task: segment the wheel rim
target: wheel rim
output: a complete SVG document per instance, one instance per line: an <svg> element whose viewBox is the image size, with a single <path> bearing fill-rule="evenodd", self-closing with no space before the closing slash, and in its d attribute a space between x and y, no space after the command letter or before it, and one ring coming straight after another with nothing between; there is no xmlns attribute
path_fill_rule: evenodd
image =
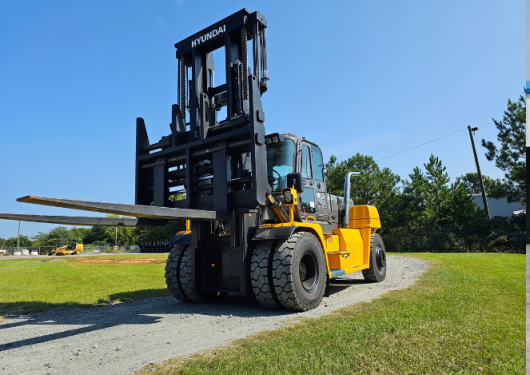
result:
<svg viewBox="0 0 530 375"><path fill-rule="evenodd" d="M386 267L386 256L385 252L381 247L377 246L376 249L376 261L377 267L380 271L381 270Z"/></svg>
<svg viewBox="0 0 530 375"><path fill-rule="evenodd" d="M302 286L306 292L311 292L315 290L318 280L319 272L316 258L312 252L306 251L302 256L300 261L299 268L299 275Z"/></svg>

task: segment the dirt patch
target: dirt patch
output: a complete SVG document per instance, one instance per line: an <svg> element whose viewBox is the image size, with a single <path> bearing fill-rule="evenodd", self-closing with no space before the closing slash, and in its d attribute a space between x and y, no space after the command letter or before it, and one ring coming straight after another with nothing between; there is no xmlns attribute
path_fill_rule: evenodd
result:
<svg viewBox="0 0 530 375"><path fill-rule="evenodd" d="M77 258L76 261L82 263L101 263L124 264L165 264L165 259L155 258L130 258L126 259L106 258Z"/></svg>

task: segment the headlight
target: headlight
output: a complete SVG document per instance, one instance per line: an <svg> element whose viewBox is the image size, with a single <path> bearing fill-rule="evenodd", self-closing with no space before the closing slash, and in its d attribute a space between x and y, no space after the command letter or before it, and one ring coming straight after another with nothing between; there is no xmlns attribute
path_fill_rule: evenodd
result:
<svg viewBox="0 0 530 375"><path fill-rule="evenodd" d="M284 198L285 204L292 204L293 202L293 197L291 192L287 190L287 191L284 192Z"/></svg>

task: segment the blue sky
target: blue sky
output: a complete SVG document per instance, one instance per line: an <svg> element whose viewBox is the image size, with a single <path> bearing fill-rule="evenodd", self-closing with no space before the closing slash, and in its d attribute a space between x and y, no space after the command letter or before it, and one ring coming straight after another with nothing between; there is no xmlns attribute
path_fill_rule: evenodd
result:
<svg viewBox="0 0 530 375"><path fill-rule="evenodd" d="M407 2L330 1L249 2L191 1L4 1L0 5L0 212L76 214L68 210L15 203L16 198L27 194L122 203L134 203L135 117L144 117L152 143L169 133L171 107L176 101L176 74L175 43L242 8L261 11L268 20L267 40L270 90L263 96L267 132L292 132L320 144L326 161L333 152L341 161L359 152L377 160L471 125L481 127L476 137L497 140L492 118L501 119L508 98L517 99L525 85L525 56L526 14L524 1L484 1ZM451 178L476 170L467 132L460 133L378 162L405 178L415 166L423 165L431 153L441 158ZM21 233L30 236L55 227L50 224L22 223ZM0 238L16 236L18 223L0 220ZM478 146L483 173L491 177L503 176L484 158L484 150Z"/></svg>

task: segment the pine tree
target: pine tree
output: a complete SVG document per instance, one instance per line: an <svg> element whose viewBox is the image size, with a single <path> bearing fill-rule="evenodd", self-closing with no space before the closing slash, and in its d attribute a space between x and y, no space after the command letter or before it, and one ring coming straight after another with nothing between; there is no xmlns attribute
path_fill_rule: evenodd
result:
<svg viewBox="0 0 530 375"><path fill-rule="evenodd" d="M507 109L504 113L502 121L493 120L498 130L497 140L501 143L500 149L490 141L482 140L482 145L488 150L486 154L487 159L491 161L495 160L495 165L505 172L506 179L504 188L509 202L518 201L526 205L526 102L521 94L517 102L513 102L508 98Z"/></svg>

